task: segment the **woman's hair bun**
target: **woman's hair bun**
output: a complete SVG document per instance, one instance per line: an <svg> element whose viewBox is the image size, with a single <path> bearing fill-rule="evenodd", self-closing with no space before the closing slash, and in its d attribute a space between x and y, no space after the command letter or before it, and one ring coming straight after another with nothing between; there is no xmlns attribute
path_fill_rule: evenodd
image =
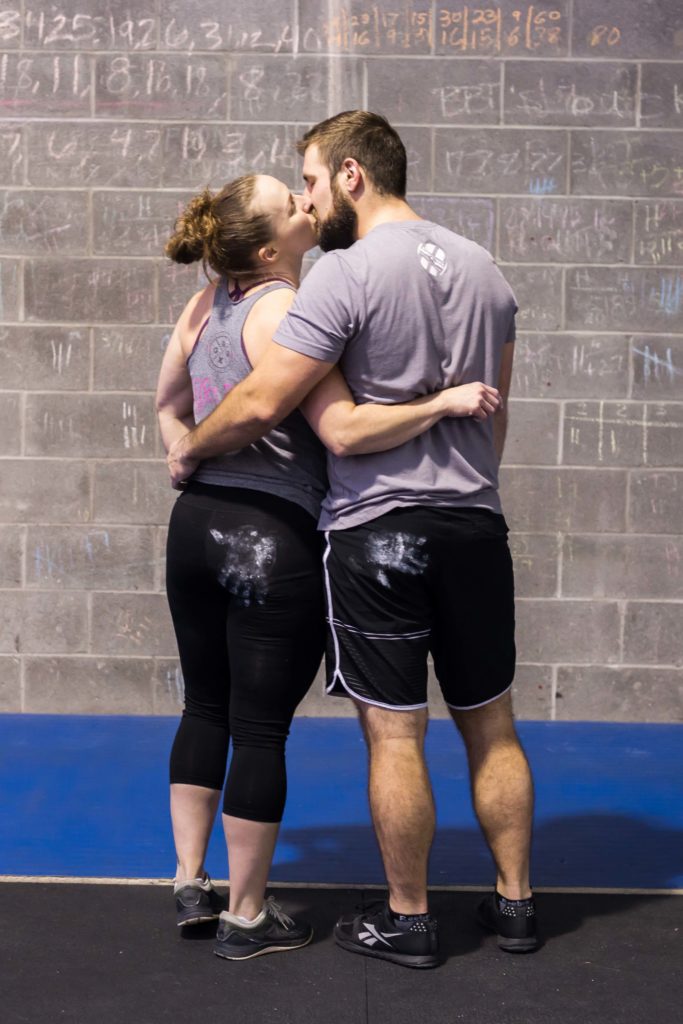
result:
<svg viewBox="0 0 683 1024"><path fill-rule="evenodd" d="M188 264L205 258L213 236L217 228L218 224L214 211L214 196L207 187L189 202L176 222L174 232L166 244L165 253L174 262Z"/></svg>

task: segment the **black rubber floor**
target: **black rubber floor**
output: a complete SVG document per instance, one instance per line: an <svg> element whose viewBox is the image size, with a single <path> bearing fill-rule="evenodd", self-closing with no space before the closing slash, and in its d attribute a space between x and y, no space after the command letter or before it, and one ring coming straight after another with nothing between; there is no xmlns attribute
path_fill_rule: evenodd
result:
<svg viewBox="0 0 683 1024"><path fill-rule="evenodd" d="M481 934L473 920L478 894L432 893L431 910L439 917L444 966L432 971L417 971L347 953L335 947L330 934L337 915L363 901L360 891L276 890L286 910L307 914L317 930L313 943L306 949L260 957L240 965L212 955L213 927L202 926L180 934L175 927L172 894L166 887L26 884L0 884L0 1020L5 1024L243 1024L448 1024L659 1024L680 1021L683 1002L683 958L681 954L682 897L658 896L539 895L538 904L546 943L534 956L513 956L499 951L493 937Z"/></svg>

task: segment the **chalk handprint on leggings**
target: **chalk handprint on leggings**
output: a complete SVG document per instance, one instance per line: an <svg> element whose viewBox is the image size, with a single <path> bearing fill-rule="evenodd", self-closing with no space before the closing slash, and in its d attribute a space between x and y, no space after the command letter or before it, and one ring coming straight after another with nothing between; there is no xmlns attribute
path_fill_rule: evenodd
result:
<svg viewBox="0 0 683 1024"><path fill-rule="evenodd" d="M216 543L226 548L224 561L218 576L219 581L244 607L254 603L263 605L268 592L269 569L273 566L276 555L276 542L273 536L262 535L254 527L244 527L223 533L215 529L209 530Z"/></svg>

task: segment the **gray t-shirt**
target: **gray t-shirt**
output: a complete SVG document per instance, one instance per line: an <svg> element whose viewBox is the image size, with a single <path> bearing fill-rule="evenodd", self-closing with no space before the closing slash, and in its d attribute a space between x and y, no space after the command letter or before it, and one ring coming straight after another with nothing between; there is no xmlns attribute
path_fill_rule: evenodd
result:
<svg viewBox="0 0 683 1024"><path fill-rule="evenodd" d="M503 345L514 339L516 303L511 290L486 249L434 223L421 220L380 224L350 248L327 253L312 268L274 338L280 345L318 359L338 363L357 402L399 403L452 385L478 381L497 386ZM501 511L491 418L481 423L471 418L444 418L426 433L390 451L345 458L328 456L329 490L322 507L320 529L345 529L373 519L394 508L412 506L469 506Z"/></svg>

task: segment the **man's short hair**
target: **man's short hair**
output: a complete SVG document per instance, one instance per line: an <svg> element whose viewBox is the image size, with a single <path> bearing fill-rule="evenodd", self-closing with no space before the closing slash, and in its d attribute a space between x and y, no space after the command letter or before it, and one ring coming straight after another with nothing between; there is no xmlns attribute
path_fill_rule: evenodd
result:
<svg viewBox="0 0 683 1024"><path fill-rule="evenodd" d="M367 174L373 187L379 194L404 198L406 193L407 162L406 151L400 136L383 116L367 111L353 110L340 113L319 123L310 129L297 144L297 150L302 156L310 145L316 145L322 161L327 165L332 180L340 170L346 158L354 158Z"/></svg>

